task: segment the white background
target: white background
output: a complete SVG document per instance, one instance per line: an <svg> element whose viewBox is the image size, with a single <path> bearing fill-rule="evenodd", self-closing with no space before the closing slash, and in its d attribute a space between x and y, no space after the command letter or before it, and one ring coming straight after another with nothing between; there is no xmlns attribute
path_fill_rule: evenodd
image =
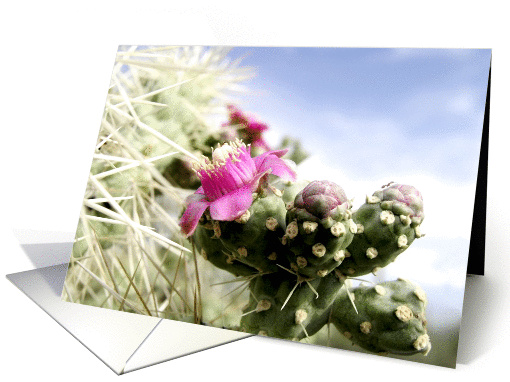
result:
<svg viewBox="0 0 510 382"><path fill-rule="evenodd" d="M510 312L507 294L509 287L510 209L508 201L508 118L510 79L510 48L504 35L508 33L507 12L489 0L472 7L469 2L428 1L420 8L408 2L370 2L356 7L313 1L313 9L295 2L290 6L265 1L252 2L246 7L239 7L240 2L187 2L185 6L145 1L143 5L132 1L88 2L79 3L49 0L44 2L29 1L13 3L2 9L0 59L0 110L1 206L0 213L1 275L33 268L32 264L19 248L13 229L25 229L68 232L73 237L97 133L103 109L116 49L119 44L225 44L235 45L493 48L493 55L488 200L487 274L481 283L491 287L470 308L479 320L479 325L470 324L471 335L461 332L462 364L453 370L332 349L320 348L269 339L250 338L125 375L123 379L171 379L240 381L267 379L311 380L316 379L411 380L420 381L442 379L475 381L507 374ZM97 380L117 378L110 370L4 278L0 282L1 292L2 364L0 375L18 379Z"/></svg>

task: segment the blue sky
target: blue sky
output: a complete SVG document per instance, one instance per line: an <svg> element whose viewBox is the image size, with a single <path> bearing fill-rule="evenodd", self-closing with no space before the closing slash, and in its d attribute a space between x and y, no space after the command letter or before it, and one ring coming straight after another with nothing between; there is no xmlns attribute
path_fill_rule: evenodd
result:
<svg viewBox="0 0 510 382"><path fill-rule="evenodd" d="M326 162L336 161L352 178L360 179L369 178L375 175L416 172L456 182L470 182L476 172L491 50L440 49L274 48L248 48L233 48L232 57L244 56L243 65L256 67L257 77L248 83L256 95L247 97L243 106L257 114L275 128L270 137L276 141L283 133L300 137L307 148ZM394 157L388 169L388 161L380 159L387 156Z"/></svg>

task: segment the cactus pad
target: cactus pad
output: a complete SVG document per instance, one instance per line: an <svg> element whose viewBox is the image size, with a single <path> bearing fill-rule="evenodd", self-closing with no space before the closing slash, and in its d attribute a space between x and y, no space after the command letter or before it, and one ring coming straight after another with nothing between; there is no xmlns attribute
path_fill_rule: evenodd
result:
<svg viewBox="0 0 510 382"><path fill-rule="evenodd" d="M361 286L353 290L354 300L358 313L357 314L347 294L342 291L332 308L331 319L336 328L354 343L372 352L386 352L398 354L412 354L419 353L428 354L431 348L430 339L427 333L425 313L426 299L425 295L421 288L406 280L401 279L394 281L381 283L374 286Z"/></svg>
<svg viewBox="0 0 510 382"><path fill-rule="evenodd" d="M416 238L421 238L420 225L424 218L423 209L423 203L420 193L412 186L394 184L374 193L373 196L367 196L366 201L353 215L353 219L357 227L357 232L346 251L346 258L338 268L345 276L357 276L372 273L394 261L396 257L408 248Z"/></svg>

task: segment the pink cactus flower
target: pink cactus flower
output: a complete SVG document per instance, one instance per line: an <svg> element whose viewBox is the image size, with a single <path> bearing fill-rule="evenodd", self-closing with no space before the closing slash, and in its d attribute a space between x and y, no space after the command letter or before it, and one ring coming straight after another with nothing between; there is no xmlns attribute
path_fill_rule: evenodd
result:
<svg viewBox="0 0 510 382"><path fill-rule="evenodd" d="M392 200L400 202L405 204L412 210L411 217L416 217L420 219L424 219L423 203L423 199L421 193L414 187L409 185L405 185L396 183L392 183L381 191L382 195L382 200Z"/></svg>
<svg viewBox="0 0 510 382"><path fill-rule="evenodd" d="M203 213L208 207L212 220L232 221L239 217L249 209L253 200L252 194L258 190L264 175L272 174L287 180L295 180L296 174L281 157L285 154L288 150L272 151L266 152L252 159L250 152L250 147L237 140L214 149L212 156L212 161L205 157L199 162L194 162L194 168L203 185L194 194L189 196L186 200L187 207L180 221L182 232L188 237L193 233Z"/></svg>
<svg viewBox="0 0 510 382"><path fill-rule="evenodd" d="M349 209L349 201L343 189L335 183L323 180L325 181L313 181L310 183L297 194L294 201L294 207L301 209L320 219L324 219L338 206L344 206Z"/></svg>
<svg viewBox="0 0 510 382"><path fill-rule="evenodd" d="M269 146L262 136L263 132L269 129L268 125L258 120L254 115L246 113L242 111L234 105L227 105L230 115L230 119L229 123L232 125L240 125L244 127L239 133L242 139L251 144L255 148L265 151L269 151L270 147Z"/></svg>

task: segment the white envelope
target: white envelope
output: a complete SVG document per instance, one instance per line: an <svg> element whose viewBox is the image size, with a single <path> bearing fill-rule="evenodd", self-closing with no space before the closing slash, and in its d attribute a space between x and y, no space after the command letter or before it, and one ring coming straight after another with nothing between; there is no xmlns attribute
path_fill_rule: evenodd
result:
<svg viewBox="0 0 510 382"><path fill-rule="evenodd" d="M121 374L237 340L252 336L238 332L145 316L61 301L61 294L67 270L67 262L73 243L22 244L23 249L37 269L7 275L7 278L81 343L117 374ZM58 265L46 266L50 263Z"/></svg>

